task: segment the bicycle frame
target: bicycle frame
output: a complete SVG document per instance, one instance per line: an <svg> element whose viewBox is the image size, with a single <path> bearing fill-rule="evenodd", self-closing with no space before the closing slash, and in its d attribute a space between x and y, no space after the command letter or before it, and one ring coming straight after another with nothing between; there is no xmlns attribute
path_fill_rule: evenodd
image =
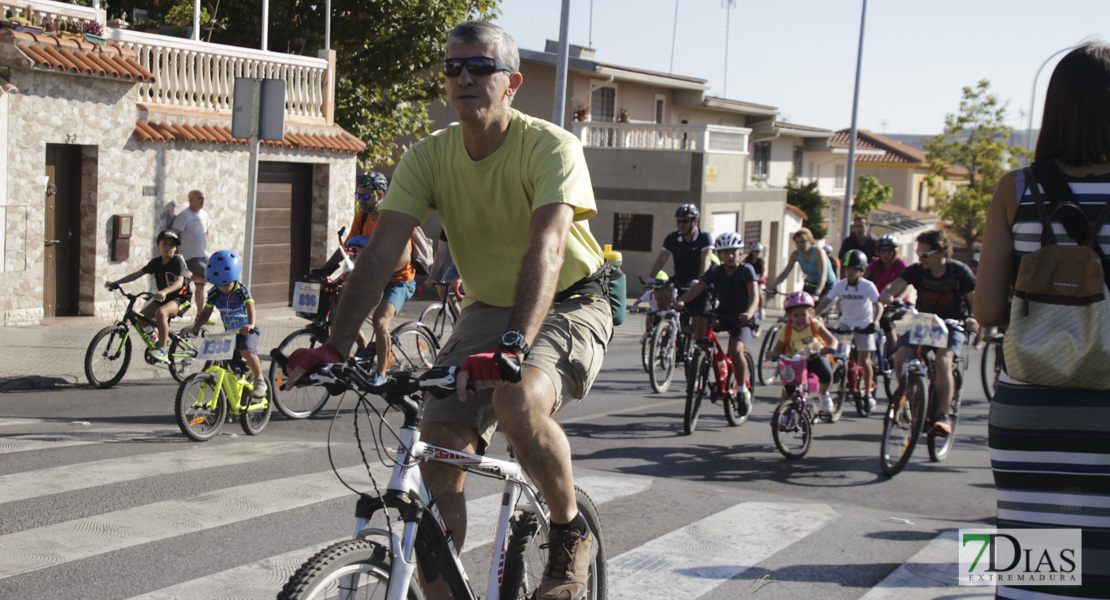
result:
<svg viewBox="0 0 1110 600"><path fill-rule="evenodd" d="M729 395L735 391L728 388L729 380L729 375L735 373L735 366L728 353L723 350L718 338L715 334L713 327L709 327L707 335L705 339L709 341L713 349L712 364L716 379L715 384L711 389L712 393L717 397L724 397ZM737 381L737 385L743 385L744 382Z"/></svg>
<svg viewBox="0 0 1110 600"><path fill-rule="evenodd" d="M204 393L210 390L212 394L211 399L199 398L207 408L214 408L219 398L218 390L222 389L228 398L228 415L237 415L245 411L262 410L268 406L268 400L257 402L245 409L241 409L242 393L244 389L253 389L253 384L243 377L238 376L229 368L214 364L204 371L217 379L210 387L206 384Z"/></svg>
<svg viewBox="0 0 1110 600"><path fill-rule="evenodd" d="M505 481L485 600L498 600L505 566L510 520L516 509L517 502L524 496L529 504L525 509L542 516L543 512L537 491L527 482L519 464L431 445L421 441L419 431L414 427L405 426L399 432L400 442L396 455L396 460L386 492L381 499L362 494L357 511L356 538L382 537L388 541L393 558L387 600L405 600L413 582L418 575L415 551L420 527L428 524L422 519L426 511L439 529L431 534L439 536L450 551L450 557L458 578L465 585L466 599L477 600L457 549L447 533L447 528L424 482L418 463L433 462L454 466L466 471ZM375 511L382 508L396 508L405 520L401 535L385 529L366 527ZM352 593L357 589L357 575L344 577L341 588ZM547 528L546 520L542 518L543 528Z"/></svg>

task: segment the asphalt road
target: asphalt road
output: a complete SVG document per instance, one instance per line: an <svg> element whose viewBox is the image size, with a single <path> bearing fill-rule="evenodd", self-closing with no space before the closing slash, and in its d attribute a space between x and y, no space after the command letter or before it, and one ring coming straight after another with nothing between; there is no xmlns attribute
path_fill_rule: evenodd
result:
<svg viewBox="0 0 1110 600"><path fill-rule="evenodd" d="M930 463L923 446L903 473L889 480L877 468L881 417L859 418L851 407L839 423L818 426L807 458L788 462L774 448L768 423L780 389L757 387L754 414L745 425L729 428L718 405L706 405L694 435L682 435L684 384L680 373L668 394L653 394L639 362L638 316L618 329L601 377L586 400L566 407L560 419L572 443L577 478L599 501L614 580L611 598L930 598L950 592L985 592L985 588L941 589L955 583L955 528L993 525L994 495L986 439L987 406L977 377L979 354L972 350L956 446L946 463ZM314 546L352 534L353 496L336 483L324 448L335 404L310 421L289 421L277 414L259 437L246 437L235 423L226 424L221 436L207 443L191 443L178 431L172 412L175 386L164 382L126 382L114 390L72 389L0 395L0 598L271 598ZM333 458L341 470L360 465L348 409L343 409L333 432ZM489 549L467 547L466 561L478 589L483 589ZM501 489L493 482L472 478L469 498L482 498ZM491 453L503 456L503 441ZM386 470L374 468L380 484Z"/></svg>

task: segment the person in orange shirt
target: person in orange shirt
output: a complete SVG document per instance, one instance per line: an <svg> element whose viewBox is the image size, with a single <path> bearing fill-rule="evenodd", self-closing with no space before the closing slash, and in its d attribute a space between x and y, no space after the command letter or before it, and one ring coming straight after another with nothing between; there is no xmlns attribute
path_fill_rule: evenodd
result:
<svg viewBox="0 0 1110 600"><path fill-rule="evenodd" d="M375 333L376 345L376 372L371 380L374 385L379 385L385 381L385 374L391 350L389 328L392 320L415 291L415 268L412 264L411 257L413 249L411 239L408 246L399 258L392 276L383 293L382 299L370 319ZM382 173L370 171L360 174L357 179L356 194L359 206L349 230L347 241L359 236L369 239L377 223L378 209L388 188L388 182ZM312 270L312 274L318 276L332 272L343 257L337 251L322 268ZM368 342L360 330L356 343L359 348L365 348ZM369 253L361 253L370 257L363 260L374 260Z"/></svg>

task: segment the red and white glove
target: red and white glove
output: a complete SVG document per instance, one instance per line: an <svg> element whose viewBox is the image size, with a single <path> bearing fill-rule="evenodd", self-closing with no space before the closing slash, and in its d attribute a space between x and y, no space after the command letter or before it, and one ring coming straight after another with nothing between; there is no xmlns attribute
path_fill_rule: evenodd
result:
<svg viewBox="0 0 1110 600"><path fill-rule="evenodd" d="M294 351L289 357L285 370L289 377L282 389L288 390L292 388L302 375L311 371L320 364L343 363L343 357L334 347L322 345L312 349L301 348ZM296 373L299 368L301 373Z"/></svg>
<svg viewBox="0 0 1110 600"><path fill-rule="evenodd" d="M522 375L521 359L513 352L501 349L494 350L469 356L461 366L457 375L457 390L460 401L465 401L468 385L474 389L479 389L495 386L502 382L516 383L521 381Z"/></svg>

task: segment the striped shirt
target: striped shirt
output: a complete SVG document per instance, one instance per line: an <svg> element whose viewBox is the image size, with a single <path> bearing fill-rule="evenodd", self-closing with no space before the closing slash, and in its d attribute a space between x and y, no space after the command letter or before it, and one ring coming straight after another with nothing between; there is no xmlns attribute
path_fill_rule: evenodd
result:
<svg viewBox="0 0 1110 600"><path fill-rule="evenodd" d="M1018 205L1012 230L1014 241L1014 280L1022 257L1039 249L1042 226L1037 212L1032 194L1025 180L1024 170L1018 170L1015 182L1017 193ZM1077 201L1087 215L1092 226L1110 196L1110 174L1084 177L1074 177L1064 174ZM1059 245L1075 245L1075 241L1070 238L1058 222L1053 222L1053 229ZM1105 253L1110 254L1110 222L1098 233L1098 241ZM1042 183L1040 188L1047 212L1051 214L1051 207L1046 205L1054 200L1049 198Z"/></svg>

